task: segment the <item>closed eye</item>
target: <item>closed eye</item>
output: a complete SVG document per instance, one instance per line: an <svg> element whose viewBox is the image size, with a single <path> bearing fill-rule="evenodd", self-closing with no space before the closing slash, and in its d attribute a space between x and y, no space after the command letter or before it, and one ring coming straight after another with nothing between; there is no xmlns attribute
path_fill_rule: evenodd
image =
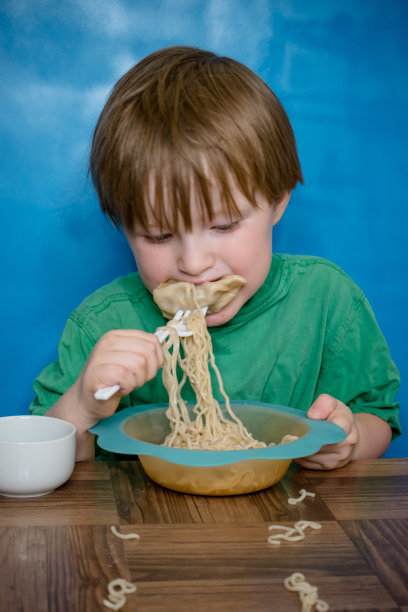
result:
<svg viewBox="0 0 408 612"><path fill-rule="evenodd" d="M144 238L147 242L155 244L160 244L170 241L173 236L173 235L169 233L164 233L166 234L150 235L145 235Z"/></svg>
<svg viewBox="0 0 408 612"><path fill-rule="evenodd" d="M225 233L223 232L228 232L232 231L237 228L239 224L239 220L236 220L231 222L223 224L216 225L212 227L212 229L218 232Z"/></svg>

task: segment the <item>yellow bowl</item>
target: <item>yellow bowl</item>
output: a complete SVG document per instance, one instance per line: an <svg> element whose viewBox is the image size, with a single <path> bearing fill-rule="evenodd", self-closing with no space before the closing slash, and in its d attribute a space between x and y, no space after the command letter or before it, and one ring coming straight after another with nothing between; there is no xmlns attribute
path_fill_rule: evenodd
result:
<svg viewBox="0 0 408 612"><path fill-rule="evenodd" d="M184 493L207 495L232 495L250 493L273 485L283 477L293 459L315 453L322 445L341 441L346 435L343 429L327 422L308 419L304 413L295 409L256 402L233 401L232 406L234 412L256 439L277 445L256 449L225 451L193 450L173 448L161 446L170 429L169 422L165 414L168 405L153 405L127 408L106 419L102 420L89 431L98 435L98 444L106 450L127 454L137 454L147 475L159 485ZM278 444L287 433L299 437L295 441L283 444ZM191 412L194 406L189 406Z"/></svg>

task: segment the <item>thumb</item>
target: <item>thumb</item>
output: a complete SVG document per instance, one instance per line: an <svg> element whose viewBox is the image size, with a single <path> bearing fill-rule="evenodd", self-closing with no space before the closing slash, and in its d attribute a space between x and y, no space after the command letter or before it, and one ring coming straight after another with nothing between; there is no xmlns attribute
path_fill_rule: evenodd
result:
<svg viewBox="0 0 408 612"><path fill-rule="evenodd" d="M320 394L316 399L308 410L307 415L310 418L318 420L323 420L327 419L330 415L336 408L336 399L328 394Z"/></svg>

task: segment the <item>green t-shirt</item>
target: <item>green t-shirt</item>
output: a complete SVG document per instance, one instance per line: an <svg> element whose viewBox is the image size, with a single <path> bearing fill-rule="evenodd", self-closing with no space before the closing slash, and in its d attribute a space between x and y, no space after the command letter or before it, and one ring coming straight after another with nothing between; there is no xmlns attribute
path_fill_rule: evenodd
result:
<svg viewBox="0 0 408 612"><path fill-rule="evenodd" d="M359 288L338 266L322 258L275 254L265 283L232 320L222 326L209 328L216 362L222 376L226 392L231 399L259 401L293 407L306 411L320 393L330 394L348 405L353 412L366 412L378 415L390 424L394 437L401 432L398 416L398 403L393 400L399 385L399 374L367 299ZM44 414L77 379L94 345L103 334L112 329L140 329L151 332L164 323L163 316L136 272L117 279L88 297L69 317L59 344L58 359L43 370L34 383L35 398L29 410L36 414ZM156 377L121 400L119 409L132 405L167 402L167 395L158 372ZM182 396L189 401L194 401L193 392L187 383ZM216 379L213 375L213 390L216 398L221 399Z"/></svg>

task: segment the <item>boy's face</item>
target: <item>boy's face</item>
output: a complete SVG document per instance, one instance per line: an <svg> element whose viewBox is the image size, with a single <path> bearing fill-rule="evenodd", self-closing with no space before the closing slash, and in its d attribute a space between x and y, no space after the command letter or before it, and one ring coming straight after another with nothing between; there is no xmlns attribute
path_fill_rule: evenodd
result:
<svg viewBox="0 0 408 612"><path fill-rule="evenodd" d="M170 280L188 282L196 284L217 280L226 275L234 274L242 276L247 280L247 284L241 288L235 298L219 312L207 315L206 319L209 326L217 326L229 321L263 284L269 271L272 253L272 228L280 219L290 198L290 193L285 194L276 204L271 206L266 200L259 199L259 208L254 207L237 188L232 190L232 196L242 216L230 218L220 197L215 192L213 203L216 216L210 221L203 220L192 200L192 229L187 233L181 220L178 234L172 234L164 228L159 227L152 218L148 233L141 227L124 230L137 263L139 273L146 287L152 292L159 284Z"/></svg>

